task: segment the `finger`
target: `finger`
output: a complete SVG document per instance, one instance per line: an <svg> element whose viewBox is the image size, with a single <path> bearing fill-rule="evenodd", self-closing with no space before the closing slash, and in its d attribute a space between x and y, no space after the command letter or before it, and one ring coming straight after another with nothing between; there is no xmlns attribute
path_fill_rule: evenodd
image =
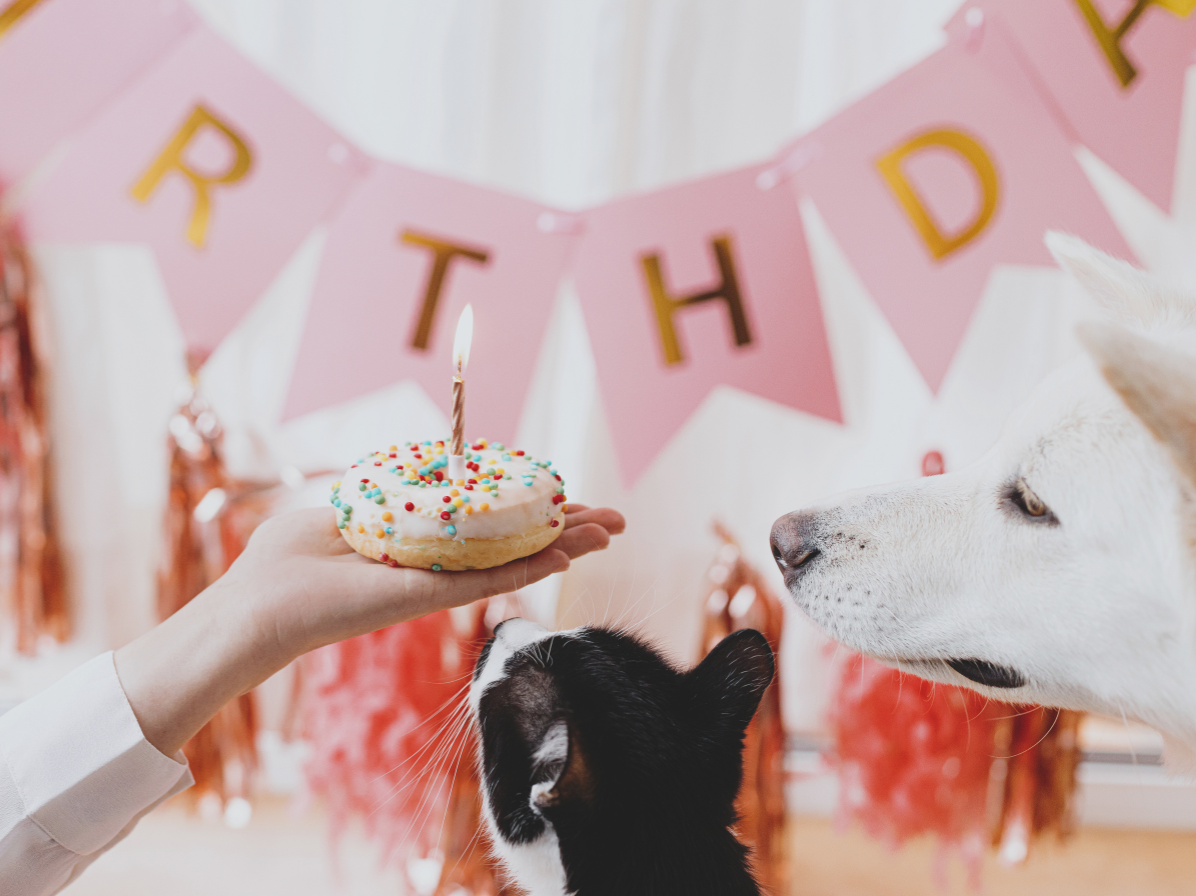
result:
<svg viewBox="0 0 1196 896"><path fill-rule="evenodd" d="M590 508L586 505L567 503L565 511L566 515L590 510Z"/></svg>
<svg viewBox="0 0 1196 896"><path fill-rule="evenodd" d="M530 556L490 569L435 574L431 583L432 588L429 598L435 609L457 606L495 595L514 591L541 580L556 572L568 570L570 559L565 552L557 549L554 544Z"/></svg>
<svg viewBox="0 0 1196 896"><path fill-rule="evenodd" d="M613 535L622 533L625 528L625 519L619 512L609 508L585 509L576 513L567 513L565 520L565 529L568 530L573 527L593 523L601 526Z"/></svg>
<svg viewBox="0 0 1196 896"><path fill-rule="evenodd" d="M609 545L611 536L606 527L593 523L570 528L554 542L553 546L566 553L570 559L576 559L591 552L604 549Z"/></svg>

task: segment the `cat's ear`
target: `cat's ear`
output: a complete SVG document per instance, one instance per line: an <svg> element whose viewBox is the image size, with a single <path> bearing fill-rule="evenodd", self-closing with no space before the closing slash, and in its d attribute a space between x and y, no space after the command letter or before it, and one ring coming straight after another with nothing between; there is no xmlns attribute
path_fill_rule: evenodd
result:
<svg viewBox="0 0 1196 896"><path fill-rule="evenodd" d="M697 698L713 711L715 717L735 738L741 738L775 672L775 659L767 640L759 631L744 629L732 633L717 644L696 668L688 674Z"/></svg>
<svg viewBox="0 0 1196 896"><path fill-rule="evenodd" d="M593 799L594 781L586 753L575 728L564 719L553 725L537 752L538 759L543 762L564 762L555 780L533 786L532 797L538 808L548 810L572 804L587 803Z"/></svg>

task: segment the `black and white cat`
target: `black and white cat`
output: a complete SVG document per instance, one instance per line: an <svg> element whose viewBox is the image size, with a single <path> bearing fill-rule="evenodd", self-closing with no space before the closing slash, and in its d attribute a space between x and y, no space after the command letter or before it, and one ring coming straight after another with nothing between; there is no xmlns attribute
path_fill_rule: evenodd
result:
<svg viewBox="0 0 1196 896"><path fill-rule="evenodd" d="M735 821L734 803L742 776L742 747L745 730L774 674L774 657L764 636L746 629L726 637L696 668L682 673L633 635L594 627L554 633L524 619L510 619L498 626L478 660L469 696L480 734L484 813L496 852L515 882L531 896L758 896L759 890L748 868L747 851L730 830Z"/></svg>

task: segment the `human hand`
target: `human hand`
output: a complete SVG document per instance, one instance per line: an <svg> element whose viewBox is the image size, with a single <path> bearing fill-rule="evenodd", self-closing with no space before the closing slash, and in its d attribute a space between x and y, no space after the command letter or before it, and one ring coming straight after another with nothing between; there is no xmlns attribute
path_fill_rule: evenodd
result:
<svg viewBox="0 0 1196 896"><path fill-rule="evenodd" d="M531 556L492 569L451 572L389 566L368 559L355 552L337 530L333 511L321 509L302 510L272 518L257 529L244 553L211 591L228 586L253 596L252 624L262 634L259 649L277 652L284 662L311 649L439 610L518 589L567 569L571 560L608 546L611 536L623 531L625 522L616 510L569 504L562 533L551 545Z"/></svg>

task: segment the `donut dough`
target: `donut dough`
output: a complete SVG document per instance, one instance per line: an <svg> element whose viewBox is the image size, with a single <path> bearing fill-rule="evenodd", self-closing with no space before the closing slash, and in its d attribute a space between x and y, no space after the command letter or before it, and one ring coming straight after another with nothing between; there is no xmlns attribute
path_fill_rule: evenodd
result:
<svg viewBox="0 0 1196 896"><path fill-rule="evenodd" d="M348 543L360 554L392 565L444 570L487 569L535 553L554 541L564 529L565 484L551 463L495 443L480 440L466 447L467 479L448 480L448 448L444 442L409 443L360 458L332 488L331 502L337 510L337 524Z"/></svg>

